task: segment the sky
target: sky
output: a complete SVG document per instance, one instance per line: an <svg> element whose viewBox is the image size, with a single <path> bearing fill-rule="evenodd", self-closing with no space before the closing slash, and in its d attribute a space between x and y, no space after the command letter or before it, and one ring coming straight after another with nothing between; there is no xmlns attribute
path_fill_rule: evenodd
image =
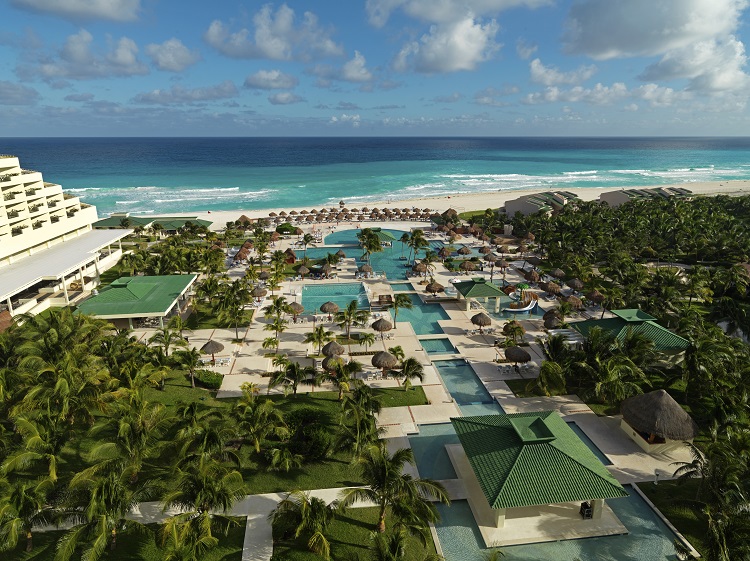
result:
<svg viewBox="0 0 750 561"><path fill-rule="evenodd" d="M750 85L744 41L750 0L337 0L262 2L223 0L0 0L4 31L0 36L0 136L665 136L747 136Z"/></svg>

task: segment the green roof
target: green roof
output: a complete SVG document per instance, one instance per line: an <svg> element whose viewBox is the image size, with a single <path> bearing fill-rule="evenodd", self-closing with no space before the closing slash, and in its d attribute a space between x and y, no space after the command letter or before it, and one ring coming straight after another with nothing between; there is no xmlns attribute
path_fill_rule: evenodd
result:
<svg viewBox="0 0 750 561"><path fill-rule="evenodd" d="M101 290L99 294L88 299L78 306L77 312L104 318L162 316L166 314L176 301L196 279L198 275L170 275L166 276L146 276L124 277L119 278L109 285Z"/></svg>
<svg viewBox="0 0 750 561"><path fill-rule="evenodd" d="M492 508L498 509L624 497L628 494L605 467L555 411L452 418L452 423L485 496Z"/></svg>
<svg viewBox="0 0 750 561"><path fill-rule="evenodd" d="M130 227L140 226L145 228L155 223L160 224L164 230L177 230L183 228L187 222L198 225L209 227L213 222L200 219L195 216L186 216L182 217L168 216L128 216L116 215L93 222L93 228L121 228L121 222L125 217L129 221Z"/></svg>
<svg viewBox="0 0 750 561"><path fill-rule="evenodd" d="M376 235L381 242L392 242L396 240L395 236L389 232L376 227L377 228L370 228L371 232Z"/></svg>
<svg viewBox="0 0 750 561"><path fill-rule="evenodd" d="M505 293L496 285L486 281L486 279L481 277L477 277L470 280L455 283L454 286L459 293L465 298L496 297L505 296Z"/></svg>
<svg viewBox="0 0 750 561"><path fill-rule="evenodd" d="M614 318L588 320L572 323L571 327L580 332L584 337L588 336L589 331L595 327L599 327L605 331L612 333L617 340L623 340L629 332L641 334L653 342L655 350L665 352L677 352L685 350L689 344L687 340L655 322L653 317L638 309L611 310L616 317Z"/></svg>

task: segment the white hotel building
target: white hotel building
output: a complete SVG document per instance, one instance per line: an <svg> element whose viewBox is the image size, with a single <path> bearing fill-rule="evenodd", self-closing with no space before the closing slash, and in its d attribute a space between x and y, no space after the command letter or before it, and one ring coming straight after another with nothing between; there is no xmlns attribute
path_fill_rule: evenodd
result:
<svg viewBox="0 0 750 561"><path fill-rule="evenodd" d="M73 302L98 285L100 273L116 264L122 253L120 241L133 230L92 230L92 223L98 219L96 208L63 191L60 185L44 181L40 172L21 168L18 157L0 154L0 328L9 321L9 317L22 313L37 313L52 306L64 306Z"/></svg>

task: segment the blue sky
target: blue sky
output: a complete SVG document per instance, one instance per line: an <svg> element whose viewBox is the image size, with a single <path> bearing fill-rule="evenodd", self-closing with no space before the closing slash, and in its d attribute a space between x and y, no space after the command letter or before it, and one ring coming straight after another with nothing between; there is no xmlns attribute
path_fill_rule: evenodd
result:
<svg viewBox="0 0 750 561"><path fill-rule="evenodd" d="M0 119L3 136L47 136L482 135L747 135L748 127L747 99L750 91L744 42L749 0L377 0L257 2L226 0L0 0L4 32L0 38Z"/></svg>

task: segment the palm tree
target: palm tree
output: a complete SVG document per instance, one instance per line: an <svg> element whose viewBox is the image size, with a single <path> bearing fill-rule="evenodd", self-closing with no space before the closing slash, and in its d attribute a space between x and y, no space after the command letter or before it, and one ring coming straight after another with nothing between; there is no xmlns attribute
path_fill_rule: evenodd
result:
<svg viewBox="0 0 750 561"><path fill-rule="evenodd" d="M529 383L528 389L537 388L546 396L552 395L552 393L565 388L565 377L563 367L554 361L546 360L541 363L539 376Z"/></svg>
<svg viewBox="0 0 750 561"><path fill-rule="evenodd" d="M43 417L35 421L23 416L17 416L14 421L16 431L21 435L22 440L21 445L8 455L0 468L3 474L26 470L38 463L45 463L47 467L47 477L53 482L57 482L57 467L60 460L60 454L64 445L67 440L69 428L64 420Z"/></svg>
<svg viewBox="0 0 750 561"><path fill-rule="evenodd" d="M257 454L261 452L261 444L271 435L280 438L286 438L290 432L284 423L281 411L277 409L272 401L268 399L262 399L238 404L233 412L237 425L238 430L245 440L249 440Z"/></svg>
<svg viewBox="0 0 750 561"><path fill-rule="evenodd" d="M335 505L329 505L321 499L302 491L293 491L286 496L269 515L274 532L283 536L290 534L297 539L301 538L306 540L308 550L326 559L330 559L330 544L325 535L328 527L334 518Z"/></svg>
<svg viewBox="0 0 750 561"><path fill-rule="evenodd" d="M414 305L409 295L405 294L396 294L393 301L394 323L398 320L397 319L399 309L412 309Z"/></svg>
<svg viewBox="0 0 750 561"><path fill-rule="evenodd" d="M415 357L410 357L403 360L401 366L401 374L404 378L403 384L405 392L411 386L411 380L417 379L421 382L424 376L424 369L421 363Z"/></svg>
<svg viewBox="0 0 750 561"><path fill-rule="evenodd" d="M418 513L421 522L424 526L439 519L435 506L429 500L435 500L445 504L450 503L446 490L440 483L427 479L414 479L408 474L403 473L404 465L414 463L413 453L411 449L400 449L390 455L383 441L377 444L369 446L357 460L362 470L363 487L346 489L342 492L341 505L343 509L359 501L376 503L379 509L378 521L376 528L379 533L385 532L387 508L391 507L394 511Z"/></svg>
<svg viewBox="0 0 750 561"><path fill-rule="evenodd" d="M333 331L326 330L324 325L319 325L314 328L312 332L305 335L304 343L307 343L318 346L318 350L317 354L320 355L322 347L324 344L335 339L335 335Z"/></svg>
<svg viewBox="0 0 750 561"><path fill-rule="evenodd" d="M375 535L371 551L371 561L403 561L407 559L407 554L408 532L403 528L399 528L387 534L379 534ZM421 557L420 556L419 561L440 561L444 558L436 554L428 553Z"/></svg>
<svg viewBox="0 0 750 561"><path fill-rule="evenodd" d="M352 359L350 362L346 363L340 360L332 372L325 374L323 379L332 383L338 389L339 393L338 398L341 402L344 398L344 394L350 391L351 387L357 382L356 378L356 374L362 371L362 364Z"/></svg>
<svg viewBox="0 0 750 561"><path fill-rule="evenodd" d="M285 314L291 314L292 312L290 305L285 296L279 296L272 298L271 303L263 309L264 317L268 319L274 318L279 320Z"/></svg>
<svg viewBox="0 0 750 561"><path fill-rule="evenodd" d="M281 384L285 389L290 388L293 394L296 398L299 384L315 385L316 381L315 377L316 371L314 367L310 366L303 367L297 362L287 360L283 370L273 373L271 380L269 382L269 390Z"/></svg>
<svg viewBox="0 0 750 561"><path fill-rule="evenodd" d="M403 260L404 256L404 246L409 243L410 239L410 235L408 232L404 232L401 236L399 240L401 243L401 257Z"/></svg>
<svg viewBox="0 0 750 561"><path fill-rule="evenodd" d="M183 332L188 330L187 323L180 314L176 314L170 318L167 326L177 332L178 336L184 339Z"/></svg>
<svg viewBox="0 0 750 561"><path fill-rule="evenodd" d="M171 348L176 346L183 347L187 345L187 344L183 337L175 330L171 329L168 327L164 327L157 330L149 339L149 343L154 344L158 347L163 349L165 357L169 357L169 352Z"/></svg>
<svg viewBox="0 0 750 561"><path fill-rule="evenodd" d="M296 454L287 446L279 448L275 448L270 451L271 456L269 470L272 471L282 471L287 473L293 469L301 467L304 462L304 456L300 454Z"/></svg>
<svg viewBox="0 0 750 561"><path fill-rule="evenodd" d="M423 230L415 229L412 233L408 244L410 248L409 261L411 261L412 253L415 261L417 260L419 251L431 246L425 237Z"/></svg>
<svg viewBox="0 0 750 561"><path fill-rule="evenodd" d="M519 322L515 320L511 320L504 325L502 331L505 336L512 340L514 344L518 344L518 342L523 340L525 334L525 330Z"/></svg>
<svg viewBox="0 0 750 561"><path fill-rule="evenodd" d="M272 322L265 325L263 329L266 331L274 331L274 338L276 341L276 351L277 355L280 343L279 335L285 331L286 331L288 325L288 321L277 317L278 318L274 318Z"/></svg>
<svg viewBox="0 0 750 561"><path fill-rule="evenodd" d="M177 351L173 354L178 364L187 369L191 382L191 387L195 389L195 372L202 364L201 358L202 358L200 351L194 348Z"/></svg>
<svg viewBox="0 0 750 561"><path fill-rule="evenodd" d="M31 552L33 548L33 531L37 526L51 525L53 516L46 497L55 485L52 480L46 478L37 483L22 480L9 487L9 491L0 502L0 551L7 551L15 549L22 534L26 539L26 552Z"/></svg>
<svg viewBox="0 0 750 561"><path fill-rule="evenodd" d="M347 339L350 339L351 326L364 326L367 322L370 316L370 311L359 309L357 300L352 300L344 309L336 313L335 318L336 323L343 329L345 329Z"/></svg>
<svg viewBox="0 0 750 561"><path fill-rule="evenodd" d="M305 258L306 256L306 251L308 247L312 245L314 248L314 243L312 243L316 241L315 235L314 237L311 233L305 233L302 238L303 250L303 254Z"/></svg>
<svg viewBox="0 0 750 561"><path fill-rule="evenodd" d="M367 352L368 348L374 344L375 344L376 340L375 334L370 332L359 333L358 340L359 344L365 346L365 352Z"/></svg>
<svg viewBox="0 0 750 561"><path fill-rule="evenodd" d="M405 357L405 353L403 349L400 345L388 348L388 352L396 358L399 362L403 361Z"/></svg>

